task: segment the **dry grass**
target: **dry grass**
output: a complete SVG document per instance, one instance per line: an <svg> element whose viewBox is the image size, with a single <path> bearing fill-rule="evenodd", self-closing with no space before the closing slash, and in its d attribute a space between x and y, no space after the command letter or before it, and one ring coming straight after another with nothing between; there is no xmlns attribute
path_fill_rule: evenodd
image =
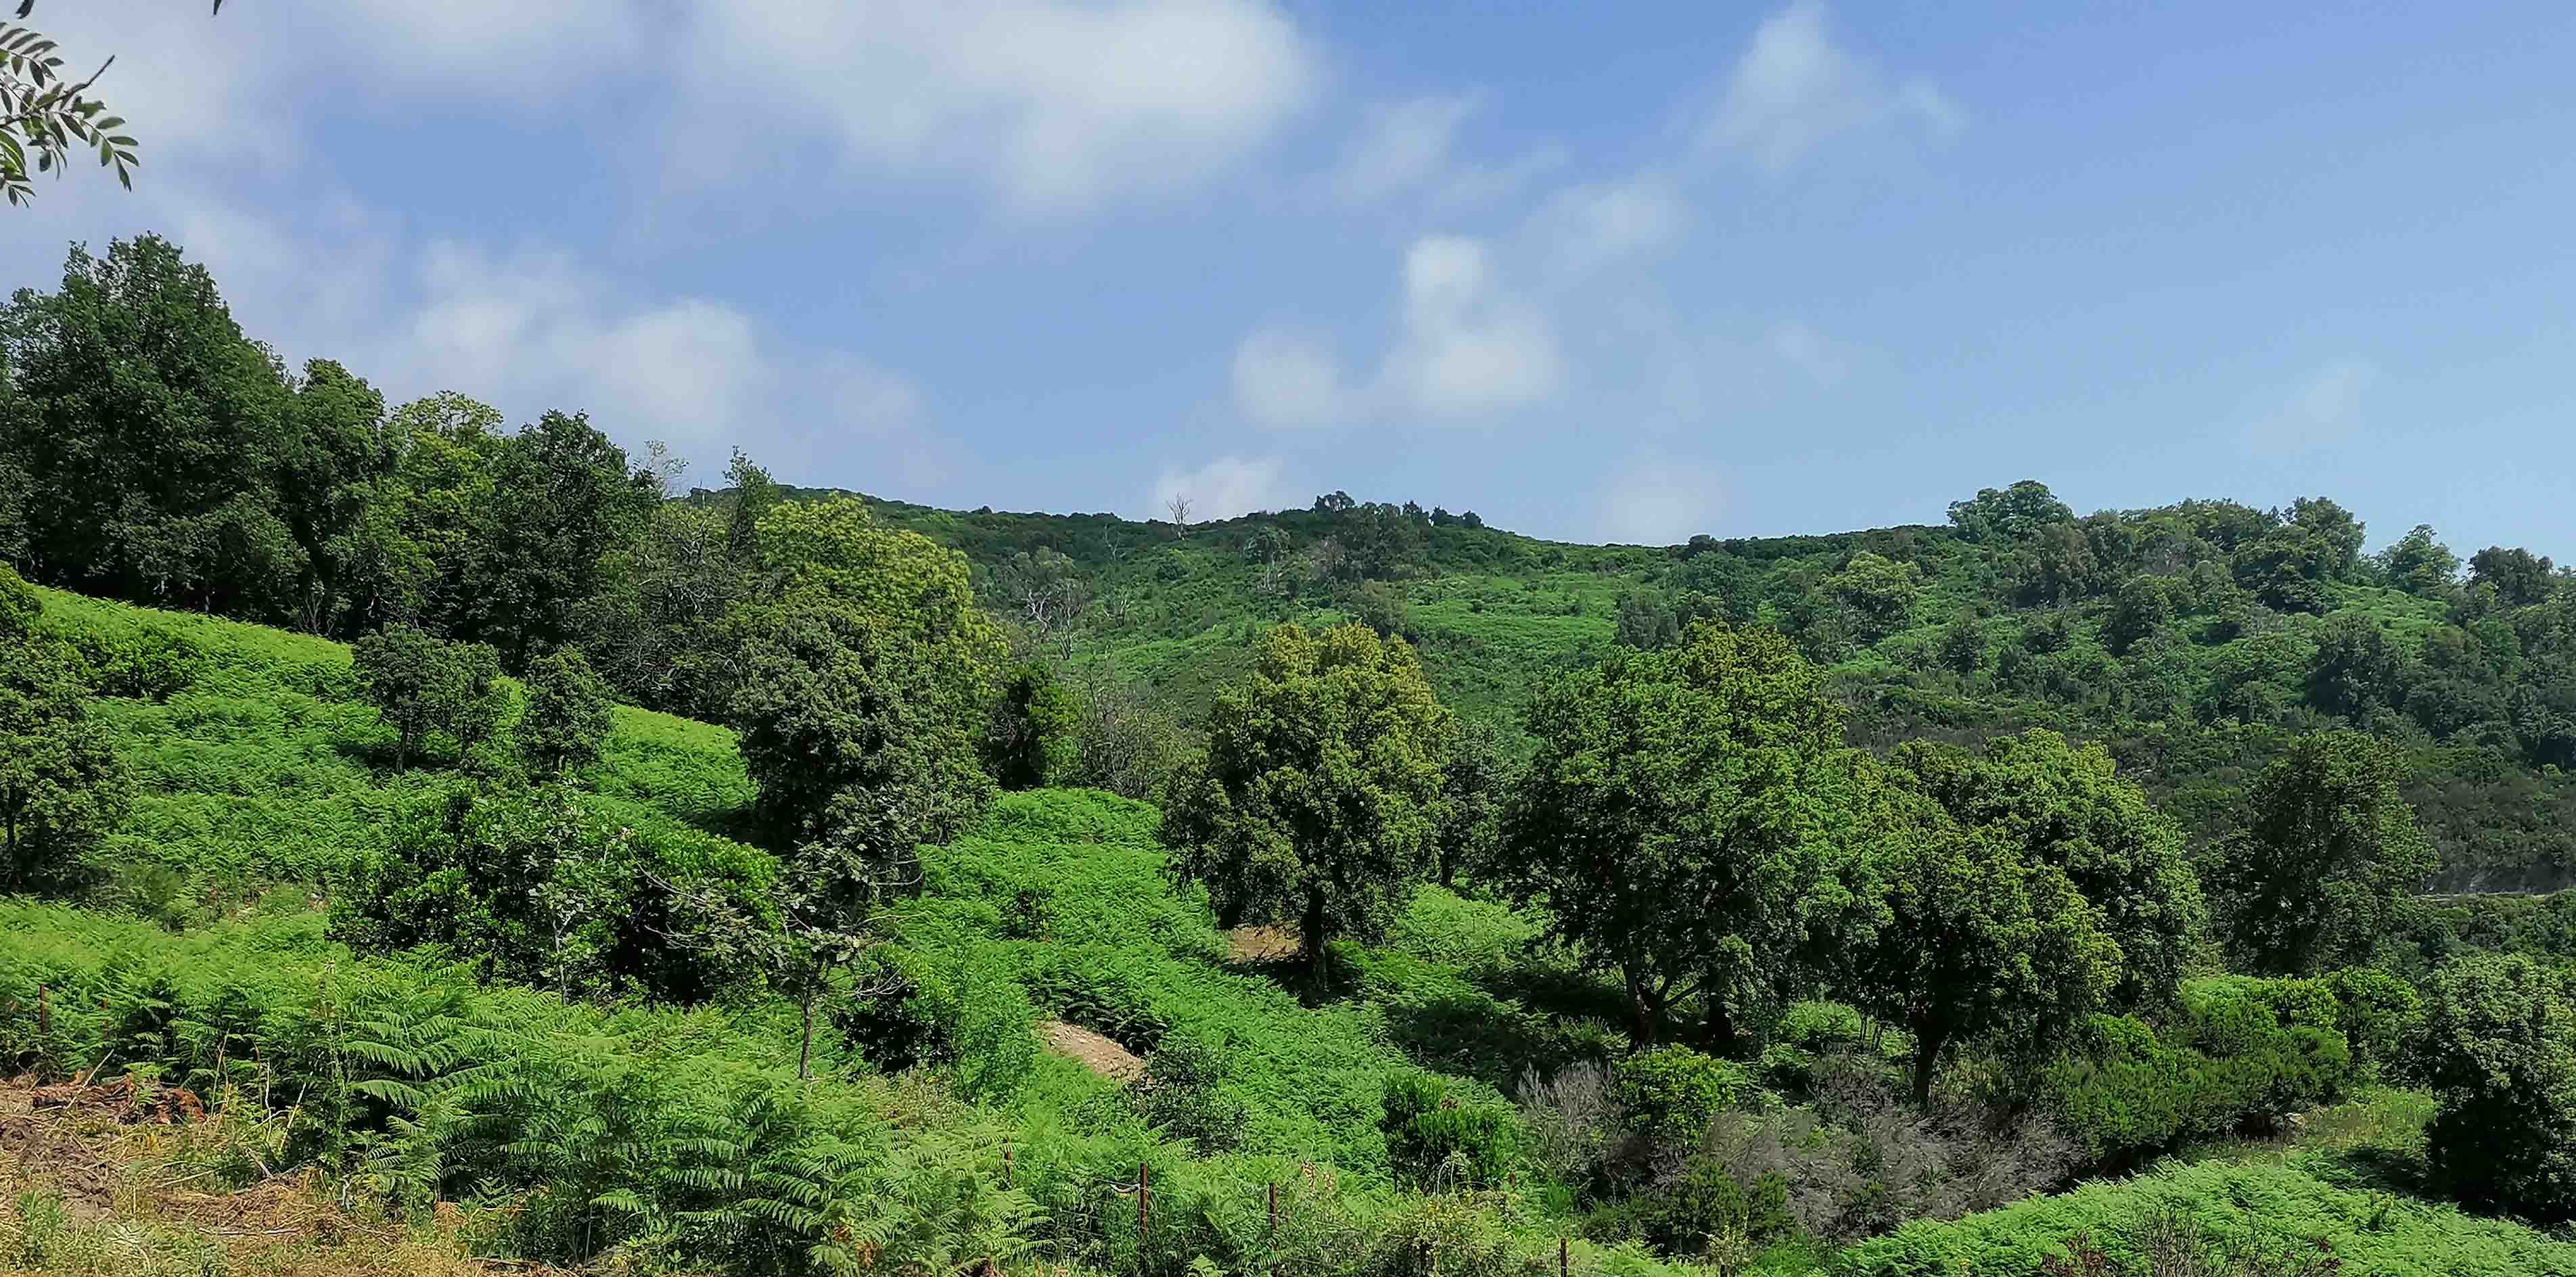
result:
<svg viewBox="0 0 2576 1277"><path fill-rule="evenodd" d="M1241 926L1225 932L1229 962L1238 965L1285 960L1302 954L1302 943L1297 929L1284 923L1254 926Z"/></svg>
<svg viewBox="0 0 2576 1277"><path fill-rule="evenodd" d="M27 1079L0 1083L0 1272L15 1274L105 1274L186 1277L239 1273L286 1277L489 1277L496 1273L543 1274L552 1270L510 1261L469 1259L465 1242L475 1215L441 1203L430 1224L414 1225L339 1192L312 1168L277 1176L250 1169L248 1184L227 1184L245 1168L259 1168L269 1127L206 1114L194 1095L122 1077L108 1084L37 1086Z"/></svg>

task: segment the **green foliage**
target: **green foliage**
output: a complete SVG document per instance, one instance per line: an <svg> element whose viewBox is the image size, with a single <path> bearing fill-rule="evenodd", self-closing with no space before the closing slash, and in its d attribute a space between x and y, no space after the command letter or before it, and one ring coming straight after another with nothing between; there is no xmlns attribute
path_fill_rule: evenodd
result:
<svg viewBox="0 0 2576 1277"><path fill-rule="evenodd" d="M115 633L84 630L73 633L66 646L78 679L97 695L163 702L190 686L206 666L206 654L194 641L160 626Z"/></svg>
<svg viewBox="0 0 2576 1277"><path fill-rule="evenodd" d="M2333 1102L2363 1074L2343 1027L2347 1015L2327 982L2220 977L2185 984L2177 1013L2161 1031L2128 1017L2096 1017L2075 1050L2045 1071L2040 1082L2049 1107L2094 1164L2118 1166L2191 1142L2242 1132L2269 1132L2293 1114Z"/></svg>
<svg viewBox="0 0 2576 1277"><path fill-rule="evenodd" d="M1622 1059L1614 1069L1612 1095L1633 1132L1671 1147L1688 1148L1696 1143L1719 1113L1747 1099L1755 1088L1744 1067L1682 1046L1664 1046Z"/></svg>
<svg viewBox="0 0 2576 1277"><path fill-rule="evenodd" d="M2363 959L2386 927L2398 896L2419 887L2437 866L2434 852L2398 791L2397 761L2386 748L2356 733L2338 732L2304 736L2266 770L2251 791L2245 830L2222 850L2218 881L2229 906L2232 945L2258 972L2297 974Z"/></svg>
<svg viewBox="0 0 2576 1277"><path fill-rule="evenodd" d="M1221 695L1209 721L1205 762L1175 783L1163 837L1177 849L1176 876L1206 885L1225 925L1287 918L1297 923L1312 975L1320 977L1326 942L1339 935L1376 936L1401 911L1432 864L1441 815L1450 718L1434 697L1410 648L1352 624L1314 633L1297 626L1278 626L1263 640L1251 678Z"/></svg>
<svg viewBox="0 0 2576 1277"><path fill-rule="evenodd" d="M128 770L91 723L91 703L63 661L33 638L0 638L0 884L13 891L61 884L82 876L84 859L123 821L131 801Z"/></svg>
<svg viewBox="0 0 2576 1277"><path fill-rule="evenodd" d="M1531 706L1527 726L1541 743L1506 813L1498 877L1517 897L1547 910L1552 933L1621 975L1638 1039L1653 1041L1671 1007L1688 996L1703 996L1722 1029L1735 1004L1791 978L1811 939L1829 933L1851 897L1836 874L1837 831L1849 805L1838 708L1824 695L1820 673L1776 634L1703 624L1685 647L1664 652L1615 651L1602 665L1552 683Z"/></svg>
<svg viewBox="0 0 2576 1277"><path fill-rule="evenodd" d="M514 742L530 770L541 777L555 775L595 763L612 728L610 691L577 650L567 648L534 661L525 680L526 698L525 710L513 730Z"/></svg>
<svg viewBox="0 0 2576 1277"><path fill-rule="evenodd" d="M459 785L415 799L399 820L389 849L359 862L333 907L333 935L359 949L386 952L428 947L438 957L467 964L483 979L547 987L564 996L606 997L638 992L659 1002L690 1002L755 984L765 936L777 927L775 864L761 853L692 830L632 827L609 804L560 787L498 790Z"/></svg>
<svg viewBox="0 0 2576 1277"><path fill-rule="evenodd" d="M2070 1239L2089 1235L2116 1273L2146 1273L2159 1235L2190 1245L2189 1251L2169 1244L2164 1251L2187 1263L2216 1246L2307 1259L2325 1242L2344 1272L2404 1277L2521 1277L2576 1267L2576 1248L2519 1224L2471 1216L2440 1206L2397 1198L2351 1181L2339 1166L2320 1157L2268 1165L2209 1162L2158 1171L2129 1180L2103 1181L1955 1221L1911 1223L1884 1239L1863 1243L1841 1257L1834 1271L1857 1277L1953 1277L1962 1272L2010 1277L2043 1277L2049 1260L2066 1258ZM2203 1267L2160 1271L2209 1272Z"/></svg>
<svg viewBox="0 0 2576 1277"><path fill-rule="evenodd" d="M1389 1159L1398 1177L1406 1182L1435 1187L1477 1187L1498 1184L1518 1157L1518 1130L1508 1109L1458 1094L1450 1081L1429 1073L1402 1073L1387 1078L1380 1129L1386 1133Z"/></svg>
<svg viewBox="0 0 2576 1277"><path fill-rule="evenodd" d="M460 754L491 735L498 725L504 699L497 656L488 645L446 642L410 626L396 626L365 637L353 649L354 670L362 693L396 735L395 769L402 771L435 731L448 734Z"/></svg>
<svg viewBox="0 0 2576 1277"><path fill-rule="evenodd" d="M1080 743L1078 734L1085 707L1049 664L1028 660L1006 671L984 747L989 771L1006 791L1038 788L1061 782L1075 767Z"/></svg>
<svg viewBox="0 0 2576 1277"><path fill-rule="evenodd" d="M2428 1155L2438 1180L2468 1199L2552 1219L2576 1214L2576 982L2564 968L2543 968L2526 957L2464 957L2436 975L2426 1003L2423 1075L2441 1101L2428 1134Z"/></svg>

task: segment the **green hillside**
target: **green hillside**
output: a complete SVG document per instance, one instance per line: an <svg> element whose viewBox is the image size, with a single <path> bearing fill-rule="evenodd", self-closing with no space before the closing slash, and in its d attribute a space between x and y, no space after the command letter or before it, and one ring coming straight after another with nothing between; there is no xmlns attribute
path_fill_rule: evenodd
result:
<svg viewBox="0 0 2576 1277"><path fill-rule="evenodd" d="M986 601L1008 616L1033 592L1068 579L1079 602L1062 638L1082 660L1155 688L1186 720L1244 666L1253 634L1268 623L1357 618L1414 641L1445 703L1507 729L1542 679L1593 661L1615 644L1669 642L1689 616L1712 615L1783 628L1830 668L1857 740L1882 746L1920 737L1969 742L2041 725L2109 743L2120 762L2205 840L2232 829L2243 783L2298 732L2345 723L2384 737L2405 751L2408 797L2443 854L2436 892L2553 891L2576 881L2576 597L2547 559L2489 549L2456 579L2458 560L2420 529L2376 556L2359 554L2363 529L2329 501L2271 513L2217 500L2077 517L2027 485L1961 504L1961 525L1643 547L1554 544L1388 505L1262 514L1178 528L1105 516L956 512L871 500L885 519L966 553ZM2028 495L2038 523L1998 528L1995 513Z"/></svg>

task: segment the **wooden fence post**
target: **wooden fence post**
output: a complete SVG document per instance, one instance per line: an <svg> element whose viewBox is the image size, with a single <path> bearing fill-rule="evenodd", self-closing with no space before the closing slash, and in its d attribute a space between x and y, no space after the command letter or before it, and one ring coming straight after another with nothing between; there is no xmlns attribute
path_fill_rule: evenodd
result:
<svg viewBox="0 0 2576 1277"><path fill-rule="evenodd" d="M1139 1277L1145 1277L1147 1270L1147 1247L1150 1219L1150 1163L1140 1161L1138 1188L1138 1211Z"/></svg>

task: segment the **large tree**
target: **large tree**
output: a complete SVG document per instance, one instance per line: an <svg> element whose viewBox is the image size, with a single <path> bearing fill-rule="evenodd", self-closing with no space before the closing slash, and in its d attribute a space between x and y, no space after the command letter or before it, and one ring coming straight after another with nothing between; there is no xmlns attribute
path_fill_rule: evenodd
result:
<svg viewBox="0 0 2576 1277"><path fill-rule="evenodd" d="M1776 633L1702 623L1680 648L1662 652L1615 651L1599 668L1569 674L1537 695L1526 722L1539 744L1505 814L1498 878L1521 899L1545 907L1555 934L1621 975L1640 1041L1654 1040L1672 1008L1695 993L1705 999L1715 1040L1735 1037L1730 1008L1744 990L1778 983L1851 900L1837 866L1850 804L1851 760L1843 755L1842 715L1823 687L1821 674Z"/></svg>
<svg viewBox="0 0 2576 1277"><path fill-rule="evenodd" d="M1882 773L1871 767L1858 833L1869 850L1871 890L1863 924L1848 928L1833 961L1842 984L1861 1007L1904 1027L1913 1038L1912 1089L1917 1102L1928 1100L1943 1054L1953 1043L1982 1038L2010 1048L2035 1048L2101 1006L2121 979L2121 950L2104 927L2103 913L2084 897L2063 867L2013 835L2006 819L1965 826L1923 788L1924 767L1901 766Z"/></svg>
<svg viewBox="0 0 2576 1277"><path fill-rule="evenodd" d="M365 697L396 735L395 769L404 770L434 732L447 732L461 752L488 737L496 727L504 699L496 656L487 645L449 642L410 626L397 625L367 636L354 646L353 665Z"/></svg>
<svg viewBox="0 0 2576 1277"><path fill-rule="evenodd" d="M2549 1219L2576 1215L2576 978L2521 956L2477 955L2461 959L2436 974L2426 1003L2421 1061L2424 1078L2440 1101L2427 1133L2427 1151L2437 1179L2462 1197Z"/></svg>
<svg viewBox="0 0 2576 1277"><path fill-rule="evenodd" d="M2302 974L2367 958L2401 896L2418 888L2438 865L2437 854L2399 792L2399 764L2386 746L2358 732L2336 731L2303 736L2263 772L2249 794L2245 828L2221 848L2219 884L2229 908L2229 935L2242 960L2265 974Z"/></svg>
<svg viewBox="0 0 2576 1277"><path fill-rule="evenodd" d="M1246 680L1221 692L1207 718L1208 748L1201 764L1174 784L1163 839L1177 849L1176 875L1206 885L1225 925L1286 920L1298 926L1311 977L1320 982L1326 943L1339 935L1375 936L1402 910L1430 868L1443 813L1444 753L1451 727L1410 647L1353 624L1317 632L1284 624L1264 636Z"/></svg>
<svg viewBox="0 0 2576 1277"><path fill-rule="evenodd" d="M0 417L0 448L24 483L25 562L38 580L120 598L286 620L306 561L281 511L281 483L291 432L291 398L282 369L236 325L208 272L163 238L147 235L113 243L104 259L74 246L57 293L20 289L0 320L21 405Z"/></svg>
<svg viewBox="0 0 2576 1277"><path fill-rule="evenodd" d="M2023 735L1992 740L1981 753L1917 743L1901 749L1891 763L1971 835L2006 849L2032 870L2054 868L2100 914L2102 930L2117 944L2121 964L2112 998L2121 1005L2153 1005L2172 996L2207 918L2202 889L2188 860L2180 828L2152 806L2142 788L2119 776L2110 754L2098 745L2077 747L2055 732L2034 728Z"/></svg>
<svg viewBox="0 0 2576 1277"><path fill-rule="evenodd" d="M601 589L610 557L637 538L664 496L660 477L647 469L630 469L628 454L581 415L550 411L509 439L493 454L491 494L470 574L476 593L466 632L498 647L507 668L522 671L533 657L576 636L577 609Z"/></svg>
<svg viewBox="0 0 2576 1277"><path fill-rule="evenodd" d="M780 976L804 1007L800 1076L810 1068L813 1003L834 975L872 942L883 908L918 885L918 848L952 839L980 814L993 789L977 754L979 722L959 715L953 667L902 630L856 609L812 599L765 612L748 648L734 707L740 750L757 791L756 814L785 861L780 879L788 942Z"/></svg>

